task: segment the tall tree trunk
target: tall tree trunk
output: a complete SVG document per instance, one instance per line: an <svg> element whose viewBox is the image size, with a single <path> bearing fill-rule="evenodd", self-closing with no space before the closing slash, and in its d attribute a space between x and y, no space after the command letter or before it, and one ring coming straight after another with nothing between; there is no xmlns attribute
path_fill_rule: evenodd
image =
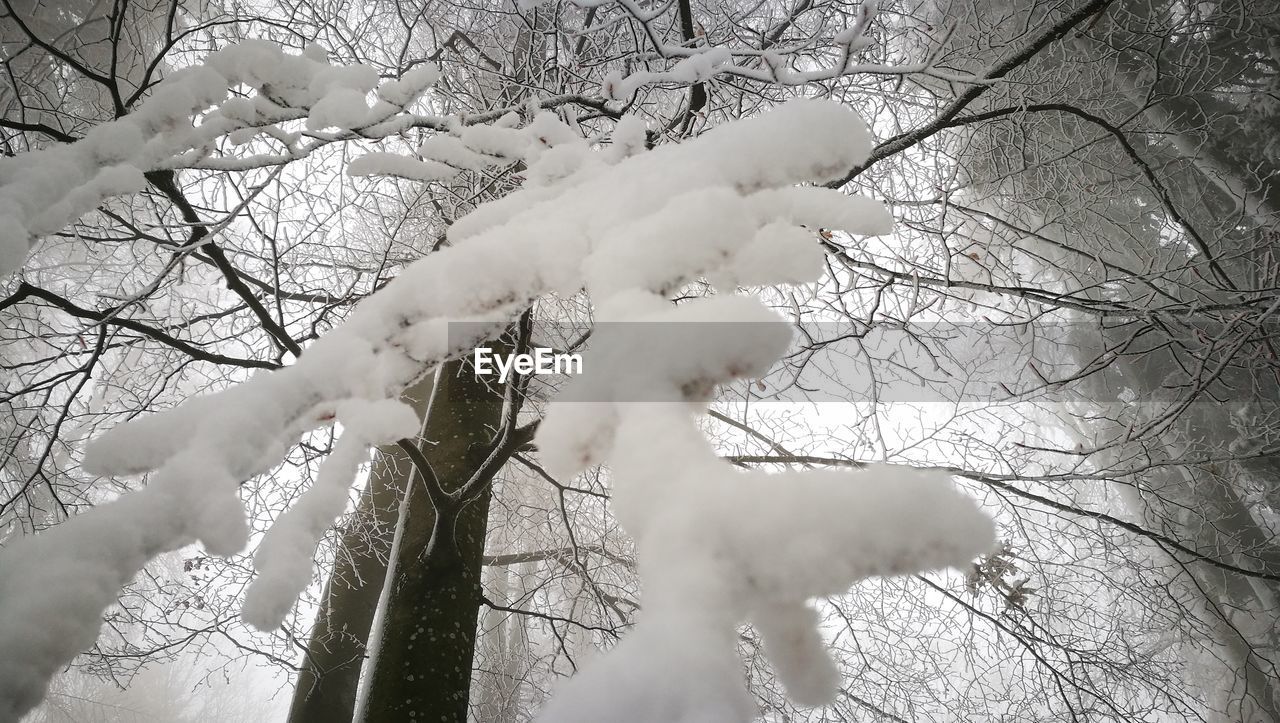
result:
<svg viewBox="0 0 1280 723"><path fill-rule="evenodd" d="M406 453L397 446L380 447L355 514L343 530L333 569L325 588L295 689L288 719L289 723L349 723L353 719L358 687L370 631L385 582L400 504L412 478L412 465ZM425 418L435 376L428 375L405 391L401 398L413 407L420 419ZM419 434L418 445L424 446L423 437Z"/></svg>
<svg viewBox="0 0 1280 723"><path fill-rule="evenodd" d="M378 642L371 658L372 668L359 717L367 723L466 721L478 616L481 606L481 573L491 489L487 484L470 501L434 508L422 478L415 476L402 505ZM444 365L438 372L422 439L433 441L422 450L444 492L457 491L472 478L488 456L503 417L503 390L474 374L469 360L460 360ZM492 344L498 354L510 351L506 344Z"/></svg>
<svg viewBox="0 0 1280 723"><path fill-rule="evenodd" d="M326 610L321 611L298 685L289 723L368 721L466 721L481 597L481 572L492 489L486 484L481 494L458 509L437 510L414 473L407 455L396 447L385 452L388 494L398 495L398 520L385 529L394 529L389 571L385 555L339 561L325 593ZM503 414L503 390L476 378L468 361L460 360L444 365L412 402L426 420L417 442L444 491L454 491L470 480L487 456ZM530 77L541 71L546 41L522 22L512 22L511 66L518 82L492 81L486 73L475 85L485 94L492 90L502 99L497 105L513 105L525 97ZM365 583L357 589L333 585L347 563L355 564L351 578ZM337 621L343 634L317 655L317 635L329 633ZM552 13L533 11L531 24L543 31L551 27ZM380 639L369 642L370 628L381 603ZM365 688L358 693L365 648L370 648ZM370 500L382 522L390 511L379 501ZM488 344L499 353L510 351L512 345L505 341ZM316 680L315 669L329 670L324 680ZM305 693L304 686L317 687L317 693Z"/></svg>

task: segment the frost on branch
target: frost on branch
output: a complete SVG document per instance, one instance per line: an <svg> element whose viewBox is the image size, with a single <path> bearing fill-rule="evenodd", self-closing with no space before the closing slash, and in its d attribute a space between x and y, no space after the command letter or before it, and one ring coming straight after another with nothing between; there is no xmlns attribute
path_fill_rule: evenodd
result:
<svg viewBox="0 0 1280 723"><path fill-rule="evenodd" d="M102 612L151 556L200 540L214 553L228 554L244 547L246 534L237 485L277 464L301 434L338 416L348 428L314 488L278 523L256 560L262 575L244 613L255 625L272 626L309 570L316 536L338 511L339 493L373 442L410 431L408 417L390 401L420 375L492 335L543 294L590 291L601 319L763 323L762 334L698 346L697 328L654 369L620 360L616 379L643 386L667 404L597 404L603 415L592 419L572 395L554 404L538 439L550 463L566 474L603 459L614 467L619 517L639 542L646 585L646 617L632 635L547 710L546 720L612 720L593 684L618 696L608 710L631 703L639 720L733 720L751 717L733 645L735 625L748 619L760 623L782 677L801 701L819 702L834 679L805 603L810 597L838 592L860 577L963 563L987 545L990 524L942 478L910 471L773 475L735 472L718 461L692 421L715 383L762 372L786 347L788 331L757 301L732 295L734 283L801 282L817 279L822 261L802 227L837 227L864 234L885 233L891 225L886 210L865 199L795 184L836 179L867 157L869 132L855 114L835 104L801 99L678 145L641 153L643 130L635 120L620 125L617 148L601 154L549 114L522 128L509 116L490 126L452 128L410 161L466 167L483 156L526 160L526 187L459 220L450 228L450 245L413 264L287 367L150 417L127 422L90 443L84 465L91 474L151 475L145 488L0 551L0 650L25 653L0 657L0 720L18 717L37 702L52 674L95 640ZM184 132L176 121L200 103L183 96L168 116L175 137L203 138L205 125L222 123L220 132L279 115L285 105L319 102L317 94L368 88L368 75L329 71L311 55L286 63L315 70L306 83L280 86L256 73L276 72L248 54L198 70L211 93L235 76L263 92ZM672 309L663 294L699 276L717 280L726 296ZM449 339L450 321L476 322L474 339ZM626 339L602 339L593 354L616 354ZM354 171L376 172L401 161L374 158ZM365 425L370 408L387 412L389 424ZM584 376L581 384L609 385L611 380ZM404 99L394 87L380 102Z"/></svg>

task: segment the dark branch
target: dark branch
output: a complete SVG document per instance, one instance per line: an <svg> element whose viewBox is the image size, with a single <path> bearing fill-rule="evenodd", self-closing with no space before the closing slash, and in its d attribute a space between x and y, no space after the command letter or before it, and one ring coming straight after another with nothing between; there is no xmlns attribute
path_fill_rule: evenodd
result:
<svg viewBox="0 0 1280 723"><path fill-rule="evenodd" d="M250 368L277 369L280 365L273 362L231 357L204 350L153 327L135 320L116 316L119 310L95 311L81 307L50 291L22 282L16 292L0 302L0 311L29 298L37 298L73 316L130 330L178 350L200 361Z"/></svg>

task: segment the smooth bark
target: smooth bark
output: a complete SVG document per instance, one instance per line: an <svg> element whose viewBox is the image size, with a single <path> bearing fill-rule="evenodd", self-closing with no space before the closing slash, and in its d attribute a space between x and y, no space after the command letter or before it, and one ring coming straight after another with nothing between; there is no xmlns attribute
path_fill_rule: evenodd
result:
<svg viewBox="0 0 1280 723"><path fill-rule="evenodd" d="M436 508L422 478L417 473L402 504L379 638L359 719L367 723L401 723L405 721L466 721L478 616L481 606L481 574L491 488L487 483L471 499ZM422 437L433 442L422 448L441 490L447 493L457 491L469 482L489 455L504 414L503 390L491 380L477 377L465 359L444 365L438 374Z"/></svg>
<svg viewBox="0 0 1280 723"><path fill-rule="evenodd" d="M343 530L332 573L326 585L298 678L288 720L292 723L348 723L353 719L358 687L371 628L385 582L400 503L409 485L413 468L405 452L393 445L380 447L355 513ZM413 407L420 418L425 418L435 375L428 375L402 394L402 399ZM419 447L427 445L419 435Z"/></svg>

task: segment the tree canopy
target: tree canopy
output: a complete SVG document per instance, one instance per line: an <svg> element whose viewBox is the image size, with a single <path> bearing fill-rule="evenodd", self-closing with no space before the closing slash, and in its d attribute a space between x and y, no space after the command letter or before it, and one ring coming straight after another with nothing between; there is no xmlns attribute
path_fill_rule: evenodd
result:
<svg viewBox="0 0 1280 723"><path fill-rule="evenodd" d="M1280 10L1261 2L923 0L423 2L38 4L3 0L0 191L0 719L60 720L59 696L91 682L141 691L178 660L213 674L252 667L293 697L290 720L909 720L1280 720L1280 435L1276 349ZM582 374L515 372L484 381L469 355L482 344L500 353L581 353ZM193 680L172 678L192 703L141 716L233 720L234 708L200 707ZM91 687L94 720L130 720Z"/></svg>

